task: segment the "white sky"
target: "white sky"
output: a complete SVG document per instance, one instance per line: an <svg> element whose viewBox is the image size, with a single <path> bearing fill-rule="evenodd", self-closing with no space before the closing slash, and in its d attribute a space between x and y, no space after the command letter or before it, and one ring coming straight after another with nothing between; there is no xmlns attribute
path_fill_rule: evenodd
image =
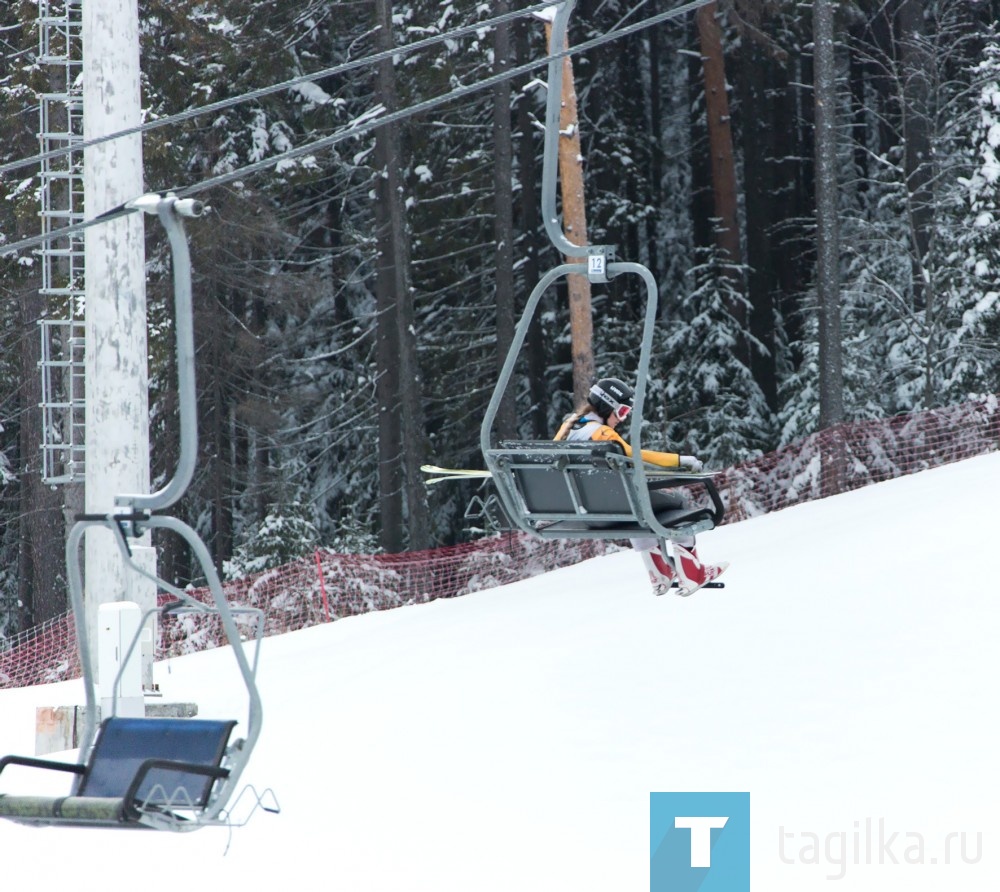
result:
<svg viewBox="0 0 1000 892"><path fill-rule="evenodd" d="M283 814L258 813L244 828L181 834L23 827L0 821L0 856L5 877L53 888L240 889L426 890L433 892L640 890L648 888L650 791L751 791L753 889L758 890L990 890L1000 887L996 687L1000 672L1000 577L996 561L999 453L729 526L699 537L704 558L731 560L726 589L702 591L690 599L652 597L639 557L627 551L463 598L357 617L264 641L259 678L265 714L262 738L243 779L277 794ZM168 701L197 701L202 717L244 718L242 693L228 648L156 664L156 677ZM0 693L0 753L34 753L34 707L83 702L78 681ZM65 778L7 773L0 778L5 792L62 792ZM888 848L878 849L879 823Z"/></svg>

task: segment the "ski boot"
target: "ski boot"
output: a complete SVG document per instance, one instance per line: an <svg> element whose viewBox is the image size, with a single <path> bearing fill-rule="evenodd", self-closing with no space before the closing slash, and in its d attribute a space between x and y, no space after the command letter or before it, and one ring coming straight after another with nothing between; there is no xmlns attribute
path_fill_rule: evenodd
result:
<svg viewBox="0 0 1000 892"><path fill-rule="evenodd" d="M689 596L705 585L717 579L729 566L727 562L723 562L713 565L705 565L699 559L693 546L689 548L675 543L674 547L678 586L677 594L684 597Z"/></svg>

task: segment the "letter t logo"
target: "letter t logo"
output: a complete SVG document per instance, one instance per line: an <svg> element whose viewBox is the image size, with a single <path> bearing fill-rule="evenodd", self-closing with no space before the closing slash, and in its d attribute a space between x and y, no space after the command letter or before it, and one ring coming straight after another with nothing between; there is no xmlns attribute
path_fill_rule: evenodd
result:
<svg viewBox="0 0 1000 892"><path fill-rule="evenodd" d="M728 821L728 817L699 817L677 816L674 823L675 828L685 828L690 829L690 867L707 868L711 866L711 830L724 828Z"/></svg>

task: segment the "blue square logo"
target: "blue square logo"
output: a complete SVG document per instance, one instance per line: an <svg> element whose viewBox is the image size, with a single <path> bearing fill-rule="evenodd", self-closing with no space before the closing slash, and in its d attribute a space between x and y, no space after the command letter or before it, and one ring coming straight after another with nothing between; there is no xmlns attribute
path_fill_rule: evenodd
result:
<svg viewBox="0 0 1000 892"><path fill-rule="evenodd" d="M738 792L682 793L655 793L650 793L650 892L750 892L750 794Z"/></svg>

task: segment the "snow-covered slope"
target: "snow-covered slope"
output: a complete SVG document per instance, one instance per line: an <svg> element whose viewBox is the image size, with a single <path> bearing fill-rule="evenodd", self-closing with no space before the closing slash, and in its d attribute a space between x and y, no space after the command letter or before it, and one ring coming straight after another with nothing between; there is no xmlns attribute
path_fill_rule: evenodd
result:
<svg viewBox="0 0 1000 892"><path fill-rule="evenodd" d="M650 791L751 791L754 890L871 889L995 890L1000 882L996 701L1000 583L997 566L999 453L726 527L700 538L704 557L731 560L724 591L702 591L690 599L652 597L639 558L628 551L464 598L367 615L265 641L260 676L266 718L261 741L244 779L275 791L284 811L278 816L260 814L232 836L211 828L189 835L30 828L0 823L1 862L6 876L97 891L128 883L142 889L274 888L451 892L478 890L639 890L648 888ZM195 700L205 716L242 717L242 702L227 650L159 663L156 675L167 700ZM0 692L0 752L32 753L35 706L81 702L79 683Z"/></svg>

